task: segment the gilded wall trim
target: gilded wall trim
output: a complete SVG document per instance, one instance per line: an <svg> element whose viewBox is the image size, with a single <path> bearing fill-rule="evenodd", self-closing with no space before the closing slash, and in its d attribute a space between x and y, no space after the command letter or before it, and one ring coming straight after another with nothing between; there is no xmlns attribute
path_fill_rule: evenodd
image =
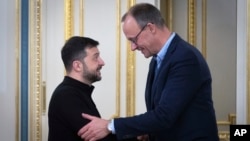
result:
<svg viewBox="0 0 250 141"><path fill-rule="evenodd" d="M228 120L224 121L217 121L218 128L219 127L223 126L227 126L229 127L231 125L236 124L236 114L228 114ZM230 133L229 131L225 131L219 130L218 136L219 134L219 139L222 141L229 141L230 139Z"/></svg>
<svg viewBox="0 0 250 141"><path fill-rule="evenodd" d="M188 27L187 31L188 35L187 38L188 42L195 46L196 46L197 40L197 1L195 0L188 0ZM207 23L207 2L206 0L202 0L202 9L201 14L202 12L201 23L202 28L201 30L202 38L201 45L202 43L201 52L203 54L204 58L206 58L207 48L206 46L207 42L206 43L207 33L206 29Z"/></svg>
<svg viewBox="0 0 250 141"><path fill-rule="evenodd" d="M250 124L250 60L249 62L250 58L250 14L247 14L247 40L248 38L247 43L247 59L248 57L247 61L247 65L246 63L247 69L247 86L246 84L247 88L247 108L246 106L247 112L247 124ZM250 1L247 1L247 13L249 13L250 11Z"/></svg>
<svg viewBox="0 0 250 141"><path fill-rule="evenodd" d="M80 11L79 16L79 24L80 36L83 36L84 34L84 10L83 6L84 4L84 0L79 0L79 8L80 10L79 13Z"/></svg>
<svg viewBox="0 0 250 141"><path fill-rule="evenodd" d="M173 29L173 1L171 0L166 0L166 11L167 9L166 13L167 11L166 16L166 23L170 31L174 30Z"/></svg>
<svg viewBox="0 0 250 141"><path fill-rule="evenodd" d="M207 0L202 0L202 47L201 51L205 59L207 55L207 38L206 40L207 36L207 29L206 31L207 27L206 29L207 25Z"/></svg>
<svg viewBox="0 0 250 141"><path fill-rule="evenodd" d="M196 46L196 26L197 28L196 20L197 16L196 9L196 1L194 0L188 0L188 24L187 28L188 26L187 32L188 30L187 34L188 33L187 39L189 43L195 46Z"/></svg>
<svg viewBox="0 0 250 141"><path fill-rule="evenodd" d="M120 0L116 0L116 18L116 23L117 27L116 32L116 62L117 60L116 65L116 109L115 114L111 117L120 117L120 107L121 89L121 58L121 21L120 23L121 15L121 4Z"/></svg>
<svg viewBox="0 0 250 141"><path fill-rule="evenodd" d="M131 116L135 114L135 52L132 52L130 49L130 42L127 41L127 60L126 65L127 63L126 70L126 114L127 116ZM128 3L128 9L135 4L135 0L129 0Z"/></svg>
<svg viewBox="0 0 250 141"><path fill-rule="evenodd" d="M30 65L29 70L30 73L29 78L30 82L29 93L29 104L30 104L29 108L29 112L30 122L29 120L30 128L29 133L30 140L35 141L40 141L42 138L42 127L41 122L42 110L42 106L41 102L42 96L41 97L42 91L42 66L41 59L42 61L41 40L41 0L37 0L35 1L30 1L30 8L29 12L30 16L30 32L29 41L30 39L29 48L30 51L29 56L29 61Z"/></svg>
<svg viewBox="0 0 250 141"><path fill-rule="evenodd" d="M16 14L15 12L16 18L16 31L15 37L16 41L16 59L16 86L15 91L16 89L15 104L15 112L16 116L15 121L16 119L15 130L15 140L18 141L20 140L20 134L19 136L20 130L20 98L20 86L19 88L20 80L20 73L19 75L20 69L20 59L19 61L20 55L20 23L21 22L20 19L20 1L18 0L16 0L15 4L16 10Z"/></svg>
<svg viewBox="0 0 250 141"><path fill-rule="evenodd" d="M64 10L65 8L64 12L65 26L64 32L65 30L65 40L66 40L72 36L74 31L74 25L73 27L74 23L73 25L74 21L73 12L73 7L74 1L72 0L64 0Z"/></svg>

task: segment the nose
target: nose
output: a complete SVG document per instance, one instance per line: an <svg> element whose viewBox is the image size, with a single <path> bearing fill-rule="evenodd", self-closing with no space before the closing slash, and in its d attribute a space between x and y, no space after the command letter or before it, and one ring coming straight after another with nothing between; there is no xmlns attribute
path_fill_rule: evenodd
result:
<svg viewBox="0 0 250 141"><path fill-rule="evenodd" d="M138 48L138 45L136 43L132 42L131 43L131 50L134 51Z"/></svg>
<svg viewBox="0 0 250 141"><path fill-rule="evenodd" d="M104 61L100 56L99 60L99 64L103 66L105 65L105 62Z"/></svg>

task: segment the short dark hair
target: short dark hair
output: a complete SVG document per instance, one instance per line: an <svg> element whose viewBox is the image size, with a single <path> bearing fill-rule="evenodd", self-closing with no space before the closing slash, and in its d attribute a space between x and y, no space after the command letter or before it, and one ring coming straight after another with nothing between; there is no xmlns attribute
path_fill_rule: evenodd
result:
<svg viewBox="0 0 250 141"><path fill-rule="evenodd" d="M130 8L127 13L126 13L122 16L122 20L120 21L124 22L127 16L130 15L133 17L141 28L147 24L148 23L152 23L156 25L157 27L161 28L165 26L165 22L163 17L162 16L160 12L154 5L147 3L138 3L131 7Z"/></svg>
<svg viewBox="0 0 250 141"><path fill-rule="evenodd" d="M61 50L61 57L63 61L65 68L67 72L71 70L72 69L72 65L73 61L78 60L79 60L83 59L86 55L86 48L88 48L97 47L99 44L99 42L87 37L75 36L73 36L67 40L65 44Z"/></svg>

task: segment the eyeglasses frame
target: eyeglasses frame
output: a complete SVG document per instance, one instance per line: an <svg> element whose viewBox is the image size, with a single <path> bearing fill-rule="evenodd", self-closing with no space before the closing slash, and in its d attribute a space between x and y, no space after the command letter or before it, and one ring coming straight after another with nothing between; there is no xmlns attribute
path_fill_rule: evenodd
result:
<svg viewBox="0 0 250 141"><path fill-rule="evenodd" d="M135 37L130 39L131 42L137 45L137 41L139 36L146 27L147 27L148 23L146 24L145 24L137 34Z"/></svg>

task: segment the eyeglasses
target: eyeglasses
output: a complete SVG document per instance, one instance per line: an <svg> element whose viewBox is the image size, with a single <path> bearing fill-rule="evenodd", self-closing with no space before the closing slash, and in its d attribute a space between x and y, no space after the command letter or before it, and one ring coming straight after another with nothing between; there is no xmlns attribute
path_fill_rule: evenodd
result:
<svg viewBox="0 0 250 141"><path fill-rule="evenodd" d="M137 45L137 41L139 36L145 28L147 25L148 24L144 25L138 34L133 38L129 39L131 42Z"/></svg>

